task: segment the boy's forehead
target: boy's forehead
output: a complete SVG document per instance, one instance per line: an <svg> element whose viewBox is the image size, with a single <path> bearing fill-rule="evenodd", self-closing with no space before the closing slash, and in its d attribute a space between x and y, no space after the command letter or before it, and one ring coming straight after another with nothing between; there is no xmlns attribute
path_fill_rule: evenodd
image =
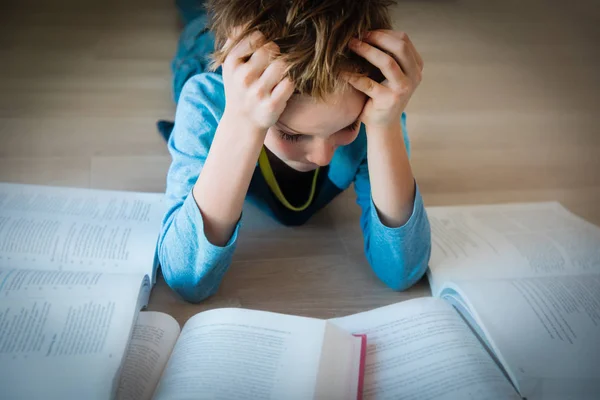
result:
<svg viewBox="0 0 600 400"><path fill-rule="evenodd" d="M315 101L314 99L303 96L294 95L288 102L286 108L280 117L278 123L289 129L298 133L314 135L322 135L327 136L344 128L353 123L360 114L364 105L366 99L365 95L353 89L342 93L331 94L323 101Z"/></svg>

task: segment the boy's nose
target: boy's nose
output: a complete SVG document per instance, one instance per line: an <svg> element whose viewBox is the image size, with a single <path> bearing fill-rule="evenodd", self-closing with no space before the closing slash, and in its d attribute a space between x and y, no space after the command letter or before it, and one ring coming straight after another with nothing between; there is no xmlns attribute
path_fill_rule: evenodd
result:
<svg viewBox="0 0 600 400"><path fill-rule="evenodd" d="M307 156L308 161L312 163L320 166L324 166L328 165L331 161L335 150L335 146L327 140L322 140L312 148L310 152Z"/></svg>

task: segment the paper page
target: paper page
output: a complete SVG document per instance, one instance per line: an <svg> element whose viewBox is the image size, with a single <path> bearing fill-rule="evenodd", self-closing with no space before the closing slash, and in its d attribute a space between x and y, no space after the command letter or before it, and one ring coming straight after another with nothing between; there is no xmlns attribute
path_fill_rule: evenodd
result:
<svg viewBox="0 0 600 400"><path fill-rule="evenodd" d="M569 275L589 273L597 269L600 264L600 228L576 216L557 203L520 204L450 207L432 207L427 210L432 229L432 251L429 274L433 295L438 296L444 283L450 281L488 279L516 277Z"/></svg>
<svg viewBox="0 0 600 400"><path fill-rule="evenodd" d="M134 327L133 332L120 378L120 382L117 394L117 400L151 400L163 370L169 358L180 332L180 327L176 320L167 314L156 312L141 312Z"/></svg>
<svg viewBox="0 0 600 400"><path fill-rule="evenodd" d="M147 298L149 285L147 276L121 275L112 276L107 274L57 271L32 271L0 270L0 365L0 386L4 398L68 398L103 399L110 398L116 389L117 377L140 303L140 298Z"/></svg>
<svg viewBox="0 0 600 400"><path fill-rule="evenodd" d="M153 278L154 274L156 244L164 211L163 194L124 192L0 183L0 268L100 271L114 273L144 272Z"/></svg>
<svg viewBox="0 0 600 400"><path fill-rule="evenodd" d="M462 399L484 400L491 399L521 399L501 370L456 311L442 300L433 298L420 298L341 318L331 320L331 322L352 333L367 334L368 346L363 396L364 400L373 399L381 400Z"/></svg>
<svg viewBox="0 0 600 400"><path fill-rule="evenodd" d="M585 399L600 398L600 274L592 274L587 276L539 277L473 282L460 282L459 286L462 296L472 305L471 309L499 356L516 382L522 395L530 399L568 398Z"/></svg>
<svg viewBox="0 0 600 400"><path fill-rule="evenodd" d="M219 309L205 312L192 317L184 327L156 391L155 399L231 399L235 398L300 400L313 399L326 326L326 322L322 320L240 309Z"/></svg>

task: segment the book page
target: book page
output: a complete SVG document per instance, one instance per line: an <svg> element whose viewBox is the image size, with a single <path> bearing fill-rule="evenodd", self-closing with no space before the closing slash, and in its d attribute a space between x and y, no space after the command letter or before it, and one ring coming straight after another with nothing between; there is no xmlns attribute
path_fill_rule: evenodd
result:
<svg viewBox="0 0 600 400"><path fill-rule="evenodd" d="M586 276L538 277L472 282L460 282L458 286L462 297L470 304L470 308L497 353L515 381L522 395L529 399L570 398L585 399L600 398L600 274L591 274Z"/></svg>
<svg viewBox="0 0 600 400"><path fill-rule="evenodd" d="M432 229L432 252L428 274L434 296L438 296L445 282L455 281L502 278L569 275L585 274L596 270L600 264L600 228L584 220L567 210L558 203L519 204L449 207L432 207L427 210Z"/></svg>
<svg viewBox="0 0 600 400"><path fill-rule="evenodd" d="M327 321L323 320L241 309L218 309L201 313L191 318L184 326L156 391L154 399L232 399L237 398L303 400L317 398L316 388ZM348 398L346 393L329 393L319 398L338 399L356 398L357 382L353 382L354 394Z"/></svg>
<svg viewBox="0 0 600 400"><path fill-rule="evenodd" d="M154 278L156 246L164 207L163 194L126 192L0 183L0 268L99 271L113 273L143 272Z"/></svg>
<svg viewBox="0 0 600 400"><path fill-rule="evenodd" d="M367 334L368 345L363 398L380 400L463 399L481 400L492 399L521 399L510 382L457 312L443 300L432 298L420 298L345 317L331 320L331 322L352 333Z"/></svg>
<svg viewBox="0 0 600 400"><path fill-rule="evenodd" d="M153 394L180 332L180 327L176 320L167 314L156 312L141 312L134 327L133 332L120 378L120 382L117 394L117 400L150 400Z"/></svg>
<svg viewBox="0 0 600 400"><path fill-rule="evenodd" d="M144 300L148 298L149 284L147 276L114 275L86 272L0 270L0 365L0 387L5 398L69 398L102 399L111 398L116 388L116 380L126 349L136 315Z"/></svg>

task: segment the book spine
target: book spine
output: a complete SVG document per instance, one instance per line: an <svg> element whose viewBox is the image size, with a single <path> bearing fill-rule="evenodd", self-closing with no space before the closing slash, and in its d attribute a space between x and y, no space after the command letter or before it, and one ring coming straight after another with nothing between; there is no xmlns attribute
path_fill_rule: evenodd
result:
<svg viewBox="0 0 600 400"><path fill-rule="evenodd" d="M367 344L367 336L364 334L355 334L354 336L361 338L361 342L360 359L358 381L357 396L357 400L362 400L363 396L364 379L365 371L366 358Z"/></svg>

